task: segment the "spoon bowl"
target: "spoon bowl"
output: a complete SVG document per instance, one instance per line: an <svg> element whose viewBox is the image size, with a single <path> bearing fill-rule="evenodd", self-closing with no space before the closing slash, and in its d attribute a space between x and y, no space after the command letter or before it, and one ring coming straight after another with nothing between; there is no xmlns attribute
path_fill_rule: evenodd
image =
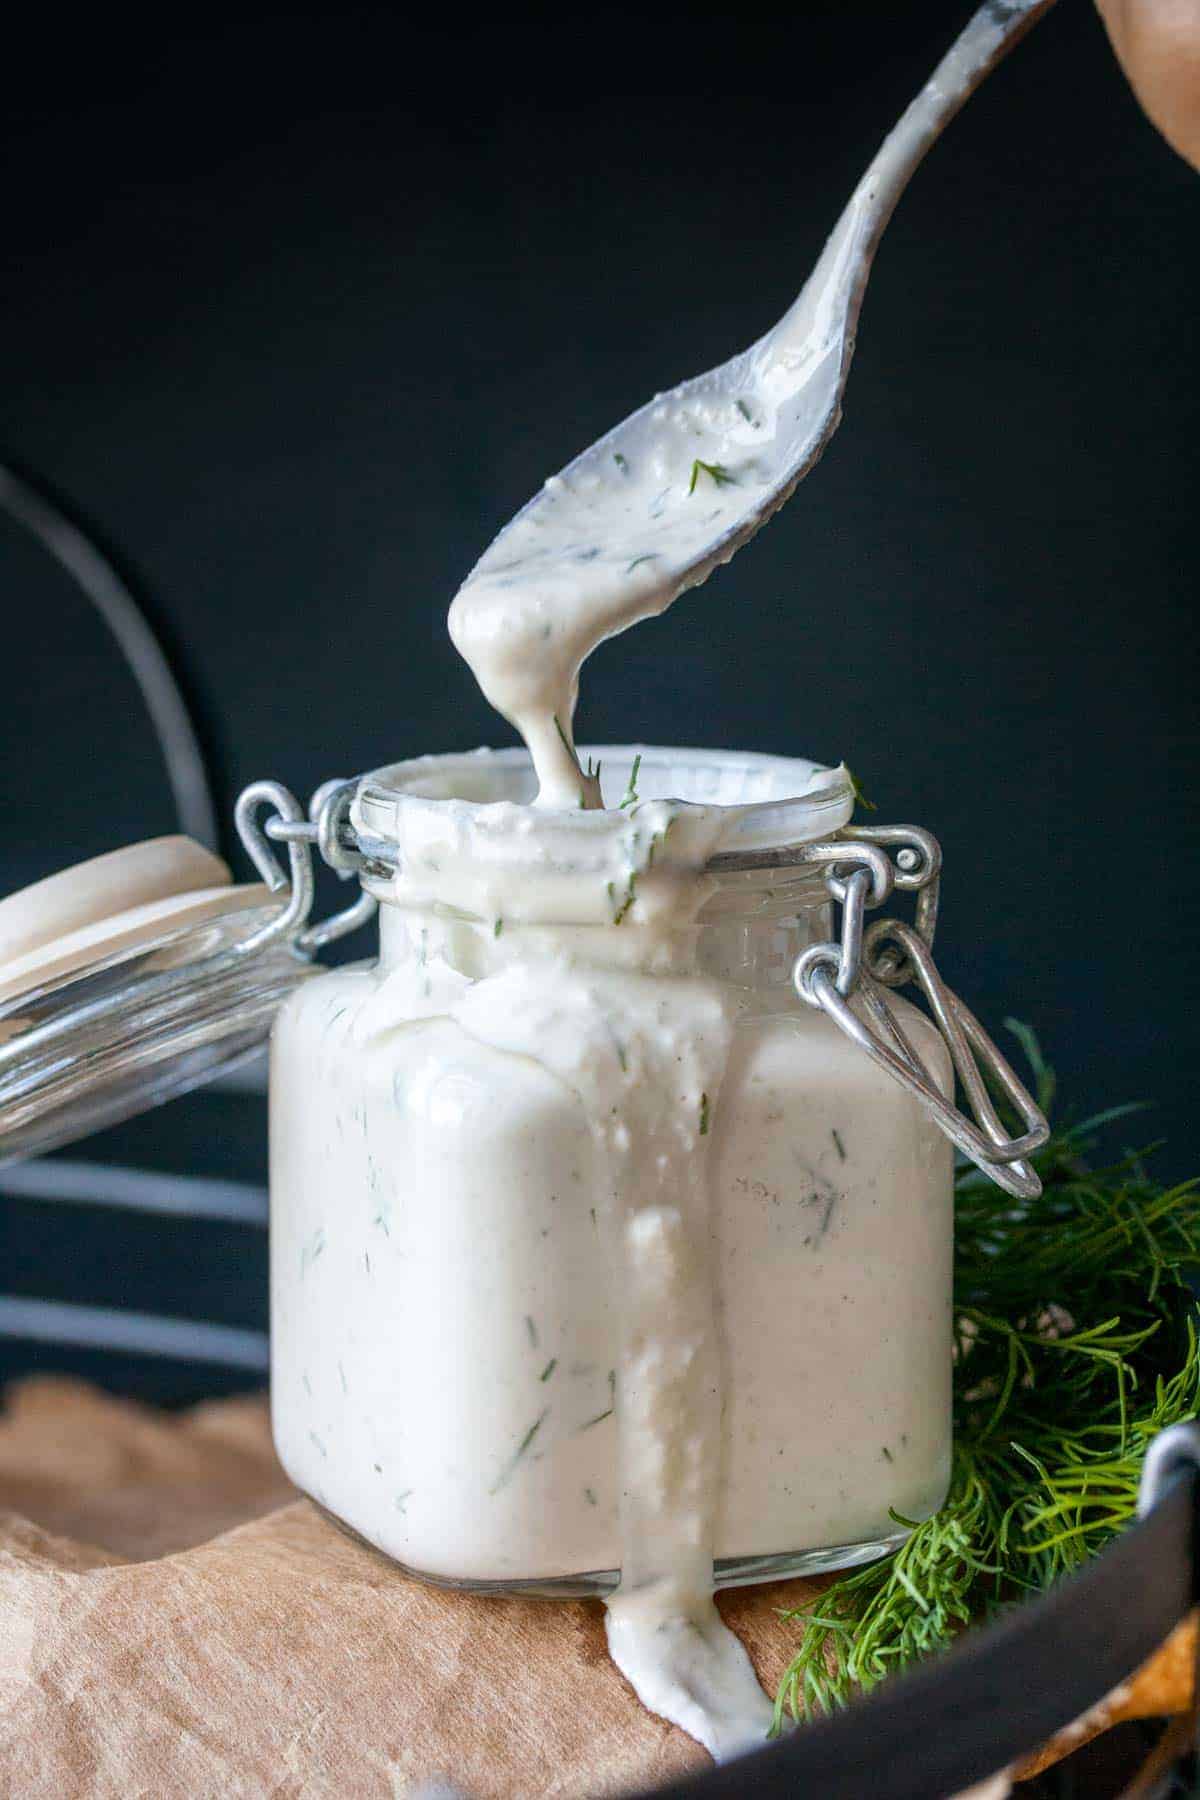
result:
<svg viewBox="0 0 1200 1800"><path fill-rule="evenodd" d="M572 703L579 664L597 642L664 608L734 555L785 502L822 453L839 422L861 305L876 249L900 195L936 137L1005 54L1049 7L1053 0L990 0L971 19L880 148L852 195L803 290L783 318L761 340L717 367L657 396L576 457L517 514L478 562L451 613L451 632L493 702L512 719L524 711L523 678L545 690L548 662L556 662ZM484 664L502 673L494 685L485 678ZM569 602L585 586L586 608Z"/></svg>

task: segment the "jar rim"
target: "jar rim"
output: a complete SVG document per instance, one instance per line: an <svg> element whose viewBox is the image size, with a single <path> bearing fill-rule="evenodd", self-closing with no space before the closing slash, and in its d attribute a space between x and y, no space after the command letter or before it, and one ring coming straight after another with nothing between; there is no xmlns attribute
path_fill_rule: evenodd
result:
<svg viewBox="0 0 1200 1800"><path fill-rule="evenodd" d="M668 800L713 816L719 827L713 851L727 852L770 849L813 841L847 825L854 810L855 785L844 763L831 768L811 760L757 752L633 744L579 746L579 756L600 765L610 776L610 792L627 795L636 760L638 800ZM590 812L532 809L536 783L529 751L521 747L431 754L384 766L359 778L352 809L353 823L365 838L399 844L417 816L456 814L460 821L497 822L497 814L533 816L554 836L602 835L625 826L629 813L617 804Z"/></svg>

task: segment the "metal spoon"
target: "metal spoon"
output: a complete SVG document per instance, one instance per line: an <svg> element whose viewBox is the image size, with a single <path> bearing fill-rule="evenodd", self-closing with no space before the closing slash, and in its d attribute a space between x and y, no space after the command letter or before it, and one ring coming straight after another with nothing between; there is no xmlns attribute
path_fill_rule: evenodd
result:
<svg viewBox="0 0 1200 1800"><path fill-rule="evenodd" d="M565 627L570 640L560 654L581 658L602 638L658 611L730 558L780 507L816 462L838 424L865 287L882 233L908 181L943 128L1015 43L1051 5L1053 0L989 0L972 18L880 148L854 193L798 299L774 328L748 350L648 403L578 456L543 488L497 537L473 572L466 589L490 588L504 607L515 656L531 662L543 619L560 610L563 593L587 584L588 608ZM517 589L531 599L521 624L514 613ZM497 627L488 619L481 631L494 640Z"/></svg>

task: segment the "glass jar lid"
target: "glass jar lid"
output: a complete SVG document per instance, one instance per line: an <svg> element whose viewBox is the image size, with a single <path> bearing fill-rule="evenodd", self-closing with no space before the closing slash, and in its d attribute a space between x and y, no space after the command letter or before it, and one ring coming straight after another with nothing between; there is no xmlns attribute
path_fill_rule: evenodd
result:
<svg viewBox="0 0 1200 1800"><path fill-rule="evenodd" d="M66 870L0 901L0 1162L42 1153L165 1101L219 1074L262 1045L280 1001L312 971L288 931L279 929L291 903L260 884L235 886L225 863L187 838L169 837L129 846Z"/></svg>

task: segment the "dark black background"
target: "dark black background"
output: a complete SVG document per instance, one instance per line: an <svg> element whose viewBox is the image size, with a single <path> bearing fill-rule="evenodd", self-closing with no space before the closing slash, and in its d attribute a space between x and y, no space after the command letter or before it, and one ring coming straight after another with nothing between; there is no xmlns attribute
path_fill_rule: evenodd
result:
<svg viewBox="0 0 1200 1800"><path fill-rule="evenodd" d="M4 449L98 524L145 596L198 706L227 817L240 784L271 773L298 789L417 751L509 740L447 642L444 609L475 555L548 473L655 390L725 358L785 309L875 144L966 15L963 6L772 6L751 4L462 11L335 5L26 18L7 48L0 325ZM1014 1013L1034 1024L1077 1107L1148 1097L1158 1105L1128 1136L1168 1136L1163 1166L1181 1175L1200 1165L1191 1116L1196 1061L1195 602L1200 184L1140 114L1086 0L1062 0L935 148L890 226L869 291L843 425L821 465L775 524L709 585L596 657L583 686L583 735L751 747L851 761L885 819L915 819L939 833L948 859L940 961L988 1022ZM5 679L0 870L7 886L173 823L168 793L136 691L84 602L14 527L0 529ZM70 1294L240 1320L261 1315L261 1247L227 1249L207 1273L155 1239L85 1252L90 1223L9 1214L11 1279L38 1293L56 1256L74 1260ZM176 1107L89 1147L133 1162L262 1175L261 1103L231 1100L209 1115Z"/></svg>

